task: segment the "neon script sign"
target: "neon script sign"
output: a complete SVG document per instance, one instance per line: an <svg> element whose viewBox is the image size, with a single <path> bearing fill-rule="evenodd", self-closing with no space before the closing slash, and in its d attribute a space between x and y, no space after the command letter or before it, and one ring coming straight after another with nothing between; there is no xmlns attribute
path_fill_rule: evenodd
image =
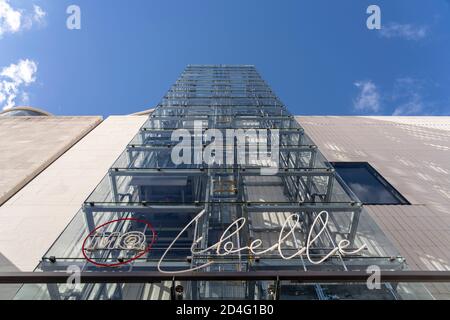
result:
<svg viewBox="0 0 450 320"><path fill-rule="evenodd" d="M350 245L350 241L346 240L342 240L327 254L318 260L313 260L310 254L310 248L322 235L327 227L329 216L328 212L322 211L315 218L308 234L306 246L299 248L297 252L288 256L283 252L282 245L291 235L294 236L295 229L300 226L300 218L298 214L293 214L288 217L284 223L278 237L278 242L263 250L257 250L263 245L263 241L260 239L253 240L248 246L237 248L231 239L239 234L246 224L246 218L240 218L230 224L221 236L218 242L203 250L196 250L195 247L202 241L203 237L201 236L194 240L191 247L192 256L209 254L219 256L225 256L233 254L237 254L243 251L247 251L256 256L261 256L270 252L277 251L280 257L285 260L290 260L294 258L306 255L307 259L313 264L320 264L332 256L338 253L343 256L356 254L367 248L366 243L354 251L345 251ZM165 257L180 237L187 229L193 225L197 229L199 221L205 213L205 209L189 222L185 227L172 242L161 257L157 266L159 271L163 273L180 273L189 272L205 268L215 263L211 261L196 267L183 270L172 271L164 270L162 266ZM313 231L321 222L322 226L314 237Z"/></svg>
<svg viewBox="0 0 450 320"><path fill-rule="evenodd" d="M156 232L150 223L146 221L132 218L125 218L107 222L95 228L85 239L82 245L82 252L85 259L96 266L107 267L116 267L130 263L148 253L156 240ZM132 222L143 224L153 234L148 244L147 242L147 238L144 233L136 231L122 233L118 232L106 232L105 230L114 225L121 223L127 223ZM106 251L115 251L119 253L131 253L131 256L116 263L103 263L96 261L96 257L101 259L101 254Z"/></svg>
<svg viewBox="0 0 450 320"><path fill-rule="evenodd" d="M347 251L351 242L345 239L340 241L326 254L316 260L311 257L310 249L324 233L328 225L329 215L327 211L322 211L315 218L310 228L305 246L299 247L295 253L287 255L281 246L291 237L295 238L294 232L300 225L300 218L298 214L292 214L285 220L278 237L278 241L268 248L262 249L263 242L260 238L253 240L249 245L242 247L237 247L233 241L233 237L237 237L247 222L245 218L239 218L226 228L217 242L207 248L199 250L195 248L203 241L203 235L193 240L190 250L193 256L203 255L222 257L246 251L257 257L273 252L277 252L281 259L287 260L305 256L313 264L319 265L332 256L339 254L343 256L356 254L367 248L366 244L352 251ZM154 234L149 245L144 233L134 231L123 233L116 232L108 233L99 233L98 230L110 224L123 220L135 220L133 219L120 219L102 225L89 234L83 244L83 253L87 260L98 266L114 267L134 261L149 252L156 238L156 233L149 223L140 220L136 220L145 223ZM204 209L184 227L169 245L159 260L157 266L158 270L162 273L178 274L203 269L215 263L213 260L198 266L182 270L166 270L162 267L165 258L185 231L192 227L198 230L199 220L206 214ZM120 263L110 264L99 263L88 257L86 252L94 252L99 250L119 250L136 251L134 257ZM312 232L317 229L315 236Z"/></svg>

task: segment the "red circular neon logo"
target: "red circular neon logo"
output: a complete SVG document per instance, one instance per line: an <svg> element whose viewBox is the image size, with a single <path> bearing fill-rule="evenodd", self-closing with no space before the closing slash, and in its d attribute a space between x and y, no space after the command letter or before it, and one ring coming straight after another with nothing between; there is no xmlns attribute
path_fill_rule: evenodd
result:
<svg viewBox="0 0 450 320"><path fill-rule="evenodd" d="M124 219L119 219L107 222L97 227L91 232L89 234L84 240L82 246L82 253L86 260L93 264L97 266L104 267L116 267L127 264L133 261L138 259L148 253L156 240L156 232L152 225L148 221L132 218L122 218ZM149 244L145 248L145 249L139 252L133 257L121 262L115 263L102 263L94 261L93 259L89 257L87 252L86 247L87 240L91 238L95 234L96 234L98 230L106 226L115 223L122 221L133 221L145 224L152 233L152 238Z"/></svg>

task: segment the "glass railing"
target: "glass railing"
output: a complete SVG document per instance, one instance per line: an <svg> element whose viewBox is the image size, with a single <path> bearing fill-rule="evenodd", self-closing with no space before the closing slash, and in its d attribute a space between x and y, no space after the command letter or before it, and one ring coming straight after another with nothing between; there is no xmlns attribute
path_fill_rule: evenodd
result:
<svg viewBox="0 0 450 320"><path fill-rule="evenodd" d="M425 281L411 282L394 281L377 283L374 287L362 281L321 281L271 280L243 279L246 277L226 280L204 280L190 281L172 279L162 280L149 279L140 283L134 277L129 283L125 275L120 282L92 283L87 282L76 285L72 284L60 283L48 284L44 283L24 284L15 297L16 300L206 300L251 300L255 301L280 300L430 300L449 299L450 281L442 282ZM447 293L441 293L445 289Z"/></svg>

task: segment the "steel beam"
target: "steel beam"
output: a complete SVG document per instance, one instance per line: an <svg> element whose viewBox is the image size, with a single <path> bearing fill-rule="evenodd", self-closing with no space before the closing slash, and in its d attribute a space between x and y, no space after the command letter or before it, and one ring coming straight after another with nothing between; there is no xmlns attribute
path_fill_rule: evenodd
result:
<svg viewBox="0 0 450 320"><path fill-rule="evenodd" d="M80 283L147 283L173 280L178 281L234 281L238 280L249 281L273 281L277 280L284 281L293 281L303 283L357 283L366 282L370 274L363 271L334 271L330 272L324 271L256 271L252 272L190 272L179 274L175 274L155 272L81 272L80 277ZM380 276L380 282L403 283L407 283L411 282L420 283L445 283L450 282L450 271L381 271ZM0 273L0 284L40 284L67 283L71 275L64 272L12 272L10 273Z"/></svg>

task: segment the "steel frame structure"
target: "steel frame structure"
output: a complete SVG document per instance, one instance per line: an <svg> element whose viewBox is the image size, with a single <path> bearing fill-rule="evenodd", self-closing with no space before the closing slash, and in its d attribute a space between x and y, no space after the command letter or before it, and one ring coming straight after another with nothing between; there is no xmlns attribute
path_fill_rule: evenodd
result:
<svg viewBox="0 0 450 320"><path fill-rule="evenodd" d="M87 199L79 213L43 258L38 271L49 272L63 271L68 265L77 265L86 274L100 269L82 258L80 251L80 242L101 223L117 218L141 217L154 222L158 233L156 245L149 254L115 270L130 273L142 271L154 272L161 253L176 233L191 219L202 210L206 212L198 227L184 236L182 245L177 249L180 255L175 255L167 260L174 271L183 268L194 268L210 260L218 263L197 272L199 276L216 272L245 273L251 277L252 272L275 272L282 270L312 271L316 270L341 271L363 270L365 266L373 264L373 256L367 254L345 257L338 253L329 259L319 268L302 257L288 261L272 256L256 258L250 254L239 252L226 258L212 255L182 255L189 251L193 239L200 239L195 248L201 250L210 246L229 223L244 217L248 222L241 237L237 236L232 239L233 245L240 249L256 238L264 236L269 242L274 239L288 213L298 214L302 220L295 239L286 250L296 251L304 243L312 222L323 209L330 213L330 224L325 231L325 235L312 250L313 255L320 256L342 239L347 239L355 247L362 204L337 174L299 124L252 66L220 66L188 66L94 191ZM203 151L207 144L204 138L205 132L214 129L225 133L229 129L258 130L277 130L280 154L277 172L272 176L261 176L261 169L268 164L256 161L252 163L174 164L170 156L176 144L170 137L177 128L192 132L193 140L200 139ZM238 292L235 284L222 283L220 289L200 280L188 284L189 296L193 298L220 297L219 291ZM375 257L385 270L400 270L405 266L402 258ZM92 257L96 261L109 262L123 258L114 253L106 252ZM235 139L231 145L224 140L224 154L236 154L238 146ZM49 283L46 287L52 298L59 299L62 289ZM111 232L131 230L135 226L124 223ZM249 159L252 154L252 144L260 141L249 141L244 153ZM244 289L245 294L236 293L236 297L252 298L253 290ZM96 286L86 285L83 290L92 293ZM195 131L197 123L203 124L201 131ZM83 293L77 298L86 298L89 293Z"/></svg>

